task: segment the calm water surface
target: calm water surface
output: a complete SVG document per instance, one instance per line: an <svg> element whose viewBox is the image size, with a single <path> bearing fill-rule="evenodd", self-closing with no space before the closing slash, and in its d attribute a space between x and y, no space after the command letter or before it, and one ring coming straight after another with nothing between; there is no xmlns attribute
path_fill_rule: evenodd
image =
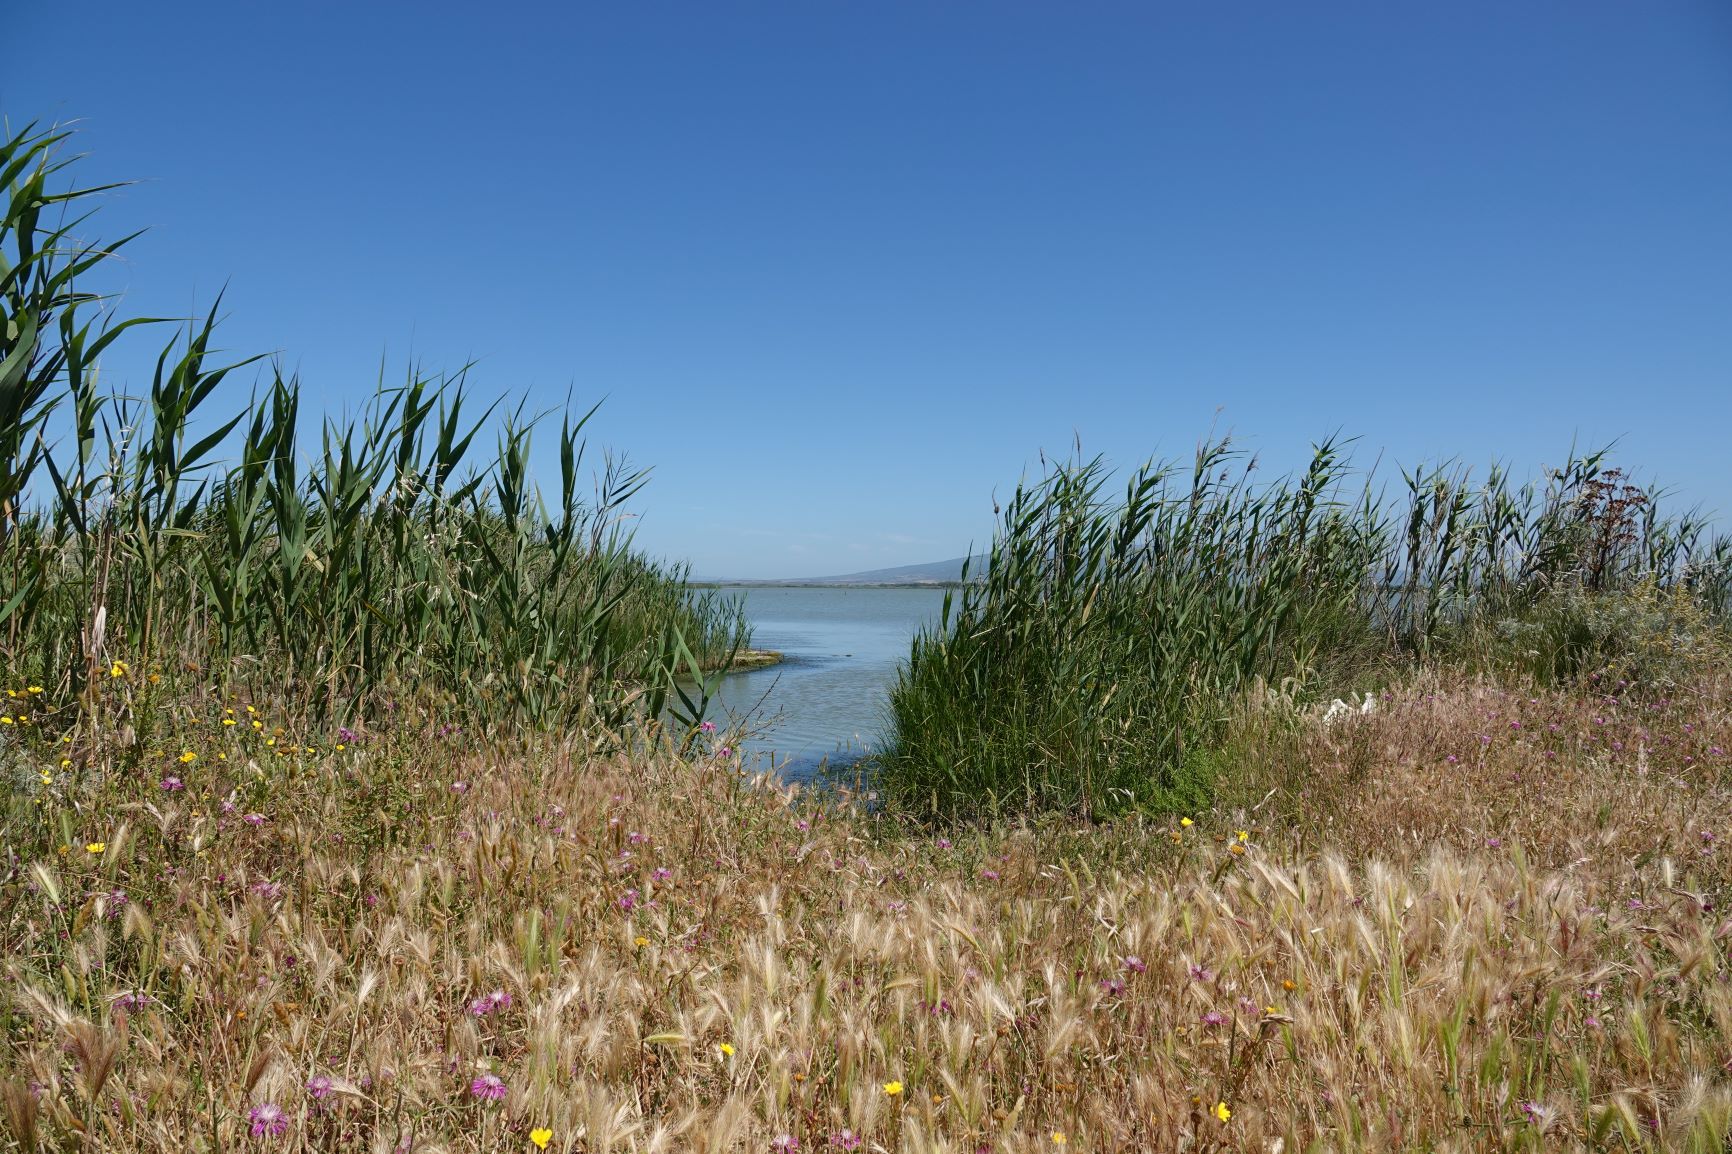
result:
<svg viewBox="0 0 1732 1154"><path fill-rule="evenodd" d="M752 735L742 745L752 765L777 768L790 779L810 778L827 758L832 766L854 759L874 748L885 728L888 689L917 629L940 616L944 591L930 588L747 588L728 591L743 596L755 648L781 651L785 661L773 667L727 676L720 691L722 714L746 725Z"/></svg>

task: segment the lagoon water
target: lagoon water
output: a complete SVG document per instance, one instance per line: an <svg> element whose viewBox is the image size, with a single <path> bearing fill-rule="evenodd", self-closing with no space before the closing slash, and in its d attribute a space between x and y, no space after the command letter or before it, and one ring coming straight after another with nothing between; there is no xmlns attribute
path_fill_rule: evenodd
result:
<svg viewBox="0 0 1732 1154"><path fill-rule="evenodd" d="M755 648L782 652L783 663L724 677L719 693L723 716L745 725L749 736L741 745L753 768L774 768L791 780L813 777L827 759L832 768L873 749L885 729L887 693L916 629L940 617L944 590L931 588L749 587L726 591L743 597Z"/></svg>

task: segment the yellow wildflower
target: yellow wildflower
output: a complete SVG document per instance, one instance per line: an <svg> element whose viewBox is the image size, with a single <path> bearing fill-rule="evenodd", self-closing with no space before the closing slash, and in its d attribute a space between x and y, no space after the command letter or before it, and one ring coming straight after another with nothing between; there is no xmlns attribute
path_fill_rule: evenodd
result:
<svg viewBox="0 0 1732 1154"><path fill-rule="evenodd" d="M127 664L123 661L117 660L111 663L110 673L112 678L119 678L125 676L128 670Z"/></svg>
<svg viewBox="0 0 1732 1154"><path fill-rule="evenodd" d="M550 1128L540 1127L530 1130L530 1139L535 1146L540 1149L546 1149L551 1139L553 1133Z"/></svg>
<svg viewBox="0 0 1732 1154"><path fill-rule="evenodd" d="M729 1043L723 1042L718 1047L720 1051L724 1056L731 1057L735 1055L735 1048Z"/></svg>
<svg viewBox="0 0 1732 1154"><path fill-rule="evenodd" d="M1225 1123L1231 1118L1231 1111L1223 1100L1216 1104L1212 1111L1213 1115L1221 1122Z"/></svg>
<svg viewBox="0 0 1732 1154"><path fill-rule="evenodd" d="M650 939L640 935L634 939L634 944L640 948L647 947L650 943Z"/></svg>
<svg viewBox="0 0 1732 1154"><path fill-rule="evenodd" d="M1183 817L1180 821L1180 825L1185 828L1189 828L1194 825L1193 820L1188 817Z"/></svg>
<svg viewBox="0 0 1732 1154"><path fill-rule="evenodd" d="M887 1095L894 1096L901 1094L904 1088L902 1081L891 1081L883 1084L882 1088Z"/></svg>
<svg viewBox="0 0 1732 1154"><path fill-rule="evenodd" d="M1248 831L1242 830L1237 831L1236 838L1239 843L1243 843L1247 842L1249 836Z"/></svg>
<svg viewBox="0 0 1732 1154"><path fill-rule="evenodd" d="M29 686L27 692L31 694L40 694L44 692L43 686Z"/></svg>
<svg viewBox="0 0 1732 1154"><path fill-rule="evenodd" d="M106 847L106 842L90 842L85 845L86 852L90 854L95 855L103 853Z"/></svg>
<svg viewBox="0 0 1732 1154"><path fill-rule="evenodd" d="M1066 1135L1060 1131L1056 1131L1052 1133L1051 1138L1054 1144L1062 1146L1066 1144L1068 1140Z"/></svg>
<svg viewBox="0 0 1732 1154"><path fill-rule="evenodd" d="M184 764L189 764L197 760L198 755L193 751L188 750L182 753L178 760Z"/></svg>
<svg viewBox="0 0 1732 1154"><path fill-rule="evenodd" d="M228 726L233 726L238 723L232 718L224 718L221 725Z"/></svg>

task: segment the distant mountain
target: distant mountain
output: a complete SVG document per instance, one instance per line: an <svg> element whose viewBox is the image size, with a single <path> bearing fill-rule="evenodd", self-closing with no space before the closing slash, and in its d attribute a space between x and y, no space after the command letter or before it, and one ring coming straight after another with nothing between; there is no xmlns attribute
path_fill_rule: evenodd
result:
<svg viewBox="0 0 1732 1154"><path fill-rule="evenodd" d="M823 577L768 580L720 581L716 584L763 586L938 586L960 583L964 562L969 559L960 557L954 559ZM986 558L976 555L970 570L977 573Z"/></svg>

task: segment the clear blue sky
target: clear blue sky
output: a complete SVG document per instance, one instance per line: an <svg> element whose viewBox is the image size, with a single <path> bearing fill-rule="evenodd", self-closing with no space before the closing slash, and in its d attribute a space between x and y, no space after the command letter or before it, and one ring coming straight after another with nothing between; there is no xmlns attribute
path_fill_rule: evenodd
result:
<svg viewBox="0 0 1732 1154"><path fill-rule="evenodd" d="M239 352L279 350L322 403L338 407L374 383L380 358L447 368L475 359L481 389L605 401L593 438L656 468L641 505L640 543L713 576L813 575L953 557L991 533L991 505L1044 450L1066 453L1073 440L1122 464L1188 451L1218 418L1273 469L1297 465L1310 441L1340 428L1386 464L1450 455L1531 469L1582 443L1622 437L1622 461L1723 514L1732 501L1732 8L1718 0L1394 3L755 2L751 3L102 3L17 5L0 82L0 112L12 120L81 120L86 179L140 179L101 210L105 235L150 226L122 271L128 312L187 314L227 283L225 345ZM148 351L138 342L110 370L136 374Z"/></svg>

